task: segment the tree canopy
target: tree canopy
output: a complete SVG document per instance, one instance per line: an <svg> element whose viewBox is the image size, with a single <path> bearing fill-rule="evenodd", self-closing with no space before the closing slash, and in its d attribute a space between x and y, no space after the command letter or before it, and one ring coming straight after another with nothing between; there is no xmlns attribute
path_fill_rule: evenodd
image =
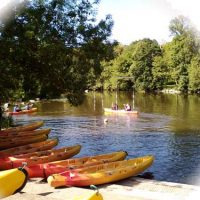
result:
<svg viewBox="0 0 200 200"><path fill-rule="evenodd" d="M129 89L142 90L147 92L161 90L165 88L171 87L182 92L198 92L200 87L198 79L199 75L199 67L200 67L198 58L200 57L199 49L200 40L199 33L193 26L189 19L183 16L178 16L169 23L169 29L173 37L171 41L161 45L158 44L156 40L146 39L135 41L129 45L124 47L120 54L106 64L104 62L104 72L102 73L102 77L109 72L108 80L105 79L103 84L105 88L114 89L115 87L111 84L114 83L113 78L119 76L129 77L129 81L125 80L119 80L127 85L121 84L119 89Z"/></svg>
<svg viewBox="0 0 200 200"><path fill-rule="evenodd" d="M0 21L0 43L1 47L0 52L0 91L2 98L11 97L30 98L35 97L48 98L59 97L62 93L67 97L70 103L77 105L83 101L84 91L87 89L104 89L141 90L147 92L161 90L168 87L172 87L183 92L199 92L200 87L199 76L200 61L199 63L200 52L199 50L200 44L199 33L188 19L182 16L177 17L171 20L169 27L172 37L171 41L161 45L155 40L145 38L137 41L133 41L130 45L122 45L110 40L113 23L112 17L108 15L103 19L98 22L96 18L99 1L79 0L35 0L31 1L25 0L20 1L22 5L17 7L13 6L9 20ZM129 77L123 79L119 77Z"/></svg>
<svg viewBox="0 0 200 200"><path fill-rule="evenodd" d="M112 55L113 43L109 41L113 24L112 16L107 15L104 20L97 22L96 17L98 1L78 0L37 0L29 1L22 1L20 6L12 8L12 13L9 19L0 23L0 43L1 47L0 52L0 66L1 82L5 83L1 85L0 92L7 91L4 95L9 96L11 91L18 94L26 98L34 97L53 98L65 93L69 100L73 104L78 104L83 98L84 91L90 84L94 84L95 80L100 74L102 69L100 63L103 60L108 60Z"/></svg>

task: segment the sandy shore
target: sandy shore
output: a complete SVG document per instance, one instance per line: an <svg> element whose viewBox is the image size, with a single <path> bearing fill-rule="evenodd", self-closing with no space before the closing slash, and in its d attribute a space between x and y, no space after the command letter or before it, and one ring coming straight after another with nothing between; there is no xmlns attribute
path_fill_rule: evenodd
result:
<svg viewBox="0 0 200 200"><path fill-rule="evenodd" d="M100 192L103 196L104 200L196 200L200 193L200 187L191 185L182 184L167 182L162 182L158 181L139 178L134 178L134 177L112 184L108 184L100 186L99 189ZM22 192L16 194L3 199L8 200L59 200L73 200L73 198L84 193L91 192L91 189L87 188L67 187L56 189L51 187L46 183L41 181L41 179L35 179L28 182Z"/></svg>

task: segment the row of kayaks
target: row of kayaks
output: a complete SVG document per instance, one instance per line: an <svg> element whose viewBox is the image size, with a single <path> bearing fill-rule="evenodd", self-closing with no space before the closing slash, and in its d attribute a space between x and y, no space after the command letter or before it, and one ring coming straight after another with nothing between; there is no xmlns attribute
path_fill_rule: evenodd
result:
<svg viewBox="0 0 200 200"><path fill-rule="evenodd" d="M126 160L127 152L123 151L113 152L106 154L97 155L78 158L71 158L79 153L81 149L81 145L77 144L77 145L70 146L53 149L58 143L58 139L47 139L51 129L37 129L45 123L41 122L36 122L34 123L0 131L0 150L0 170L4 170L0 172L0 197L5 197L13 194L23 188L27 179L39 177L42 178L46 178L49 185L53 187L68 186L81 186L98 185L113 182L137 175L141 173L152 165L154 157L150 155ZM41 141L32 140L33 138L37 138L43 134L47 138ZM7 184L5 180L9 180L9 184ZM27 165L22 168L19 168L25 164ZM92 195L97 196L96 192ZM28 142L29 138L32 142Z"/></svg>

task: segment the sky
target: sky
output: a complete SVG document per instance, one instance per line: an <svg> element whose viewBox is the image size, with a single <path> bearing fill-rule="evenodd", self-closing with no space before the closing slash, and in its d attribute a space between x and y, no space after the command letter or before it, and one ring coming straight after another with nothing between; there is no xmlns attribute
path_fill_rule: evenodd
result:
<svg viewBox="0 0 200 200"><path fill-rule="evenodd" d="M111 14L114 20L114 24L112 38L117 40L123 44L129 44L134 41L145 38L156 39L159 43L163 43L171 40L169 28L170 21L179 15L183 15L189 18L198 30L200 30L200 10L199 12L200 4L200 0L101 0L98 12L98 18L103 18L107 14Z"/></svg>
<svg viewBox="0 0 200 200"><path fill-rule="evenodd" d="M169 29L169 25L171 20L180 15L183 15L191 20L198 30L200 30L200 10L199 12L200 4L200 0L101 0L98 9L98 19L104 19L107 14L111 14L114 21L114 25L111 38L116 40L123 44L129 44L134 41L145 38L156 39L159 43L163 43L167 42L171 40ZM15 0L0 0L0 17L6 14L5 10L6 10L8 3L17 1Z"/></svg>

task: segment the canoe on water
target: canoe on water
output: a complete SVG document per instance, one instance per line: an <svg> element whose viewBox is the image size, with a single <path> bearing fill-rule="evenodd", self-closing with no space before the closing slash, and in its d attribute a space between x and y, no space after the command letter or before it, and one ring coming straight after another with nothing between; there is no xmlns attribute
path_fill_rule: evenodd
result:
<svg viewBox="0 0 200 200"><path fill-rule="evenodd" d="M10 139L15 138L26 137L40 135L46 134L47 136L50 132L51 130L50 128L48 129L41 129L30 131L16 132L4 133L0 133L0 141L2 141L4 139Z"/></svg>
<svg viewBox="0 0 200 200"><path fill-rule="evenodd" d="M17 139L17 138L8 139L8 140L4 139L3 138L0 142L0 150L8 149L9 148L16 147L28 144L35 143L47 140L48 139L48 135L44 134L43 135L39 135L26 137L21 138L21 137Z"/></svg>
<svg viewBox="0 0 200 200"><path fill-rule="evenodd" d="M27 174L26 170L22 168L16 168L14 169L2 171L0 173L0 198L4 198L14 194L21 191L23 189L27 182L28 177Z"/></svg>
<svg viewBox="0 0 200 200"><path fill-rule="evenodd" d="M17 132L30 131L34 130L44 125L44 122L42 121L36 121L38 122L29 123L31 124L23 125L19 126L6 129L0 131L0 134L3 133Z"/></svg>
<svg viewBox="0 0 200 200"><path fill-rule="evenodd" d="M58 143L58 139L56 138L52 139L49 139L45 141L41 142L34 143L21 146L7 149L5 150L0 151L0 158L3 157L16 155L28 153L40 151L51 149L57 145Z"/></svg>
<svg viewBox="0 0 200 200"><path fill-rule="evenodd" d="M70 159L66 160L62 160L54 162L47 163L35 165L28 167L26 167L27 172L28 170L29 178L35 178L37 177L46 178L51 175L56 173L60 173L73 168L73 169L101 164L105 163L112 162L120 160L124 160L127 155L127 152L123 151L118 151L120 152L115 152L107 154L104 154L93 156L78 158Z"/></svg>
<svg viewBox="0 0 200 200"><path fill-rule="evenodd" d="M106 113L115 114L132 114L136 115L140 113L136 110L127 111L123 109L114 110L110 108L104 108L104 112Z"/></svg>
<svg viewBox="0 0 200 200"><path fill-rule="evenodd" d="M28 114L33 113L37 111L37 108L32 108L28 110L24 110L16 112L9 112L9 115L15 115Z"/></svg>
<svg viewBox="0 0 200 200"><path fill-rule="evenodd" d="M52 150L41 152L37 152L27 155L23 155L12 157L10 157L0 158L0 170L3 170L15 168L23 165L23 163L26 163L28 167L29 166L37 164L45 163L59 160L71 158L73 156L79 153L81 148L81 146L80 145L76 145L74 146L64 147L64 148Z"/></svg>
<svg viewBox="0 0 200 200"><path fill-rule="evenodd" d="M49 176L47 180L49 185L53 187L68 186L81 186L98 185L117 181L133 176L135 176L139 174L145 170L152 165L154 158L153 156L145 156L143 157L121 161L118 161L110 163L103 164L72 170L68 170L65 172L58 174L54 174L50 176Z"/></svg>

